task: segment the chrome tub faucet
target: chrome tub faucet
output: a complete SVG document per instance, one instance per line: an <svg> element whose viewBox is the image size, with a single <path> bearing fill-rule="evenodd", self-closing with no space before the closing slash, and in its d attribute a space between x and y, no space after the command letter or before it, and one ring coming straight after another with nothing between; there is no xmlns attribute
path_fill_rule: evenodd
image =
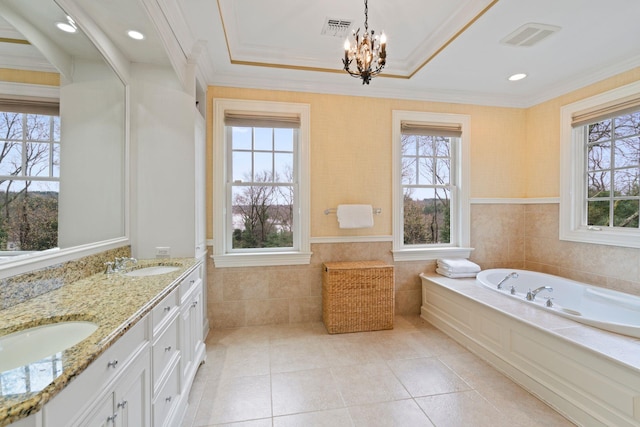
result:
<svg viewBox="0 0 640 427"><path fill-rule="evenodd" d="M530 301L534 301L537 294L542 291L546 290L550 292L553 292L553 288L550 286L542 286L540 287L533 290L533 291L529 289L529 290L526 295L526 300Z"/></svg>

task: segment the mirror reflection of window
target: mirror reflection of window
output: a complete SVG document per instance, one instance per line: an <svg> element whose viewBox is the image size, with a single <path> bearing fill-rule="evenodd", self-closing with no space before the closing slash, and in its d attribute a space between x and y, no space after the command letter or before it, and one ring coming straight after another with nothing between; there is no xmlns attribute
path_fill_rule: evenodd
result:
<svg viewBox="0 0 640 427"><path fill-rule="evenodd" d="M3 108L0 99L0 256L5 257L58 247L58 206L60 166L60 117L52 111L48 111L32 106L12 106Z"/></svg>
<svg viewBox="0 0 640 427"><path fill-rule="evenodd" d="M66 5L70 10L65 12L53 0L0 0L0 26L3 36L0 41L0 113L5 114L0 125L0 276L13 274L9 271L20 263L39 263L38 255L42 253L51 262L71 248L93 251L95 245L114 245L116 240L126 241L125 219L126 157L126 91L122 80L90 39L102 39L100 28L91 24L87 27L90 37L78 28L74 33L61 32L54 24L69 21L69 16L82 16L83 8L72 2ZM94 163L86 159L100 159Z"/></svg>
<svg viewBox="0 0 640 427"><path fill-rule="evenodd" d="M61 375L63 371L62 360L62 351L33 363L0 373L0 397L8 397L31 392L38 392L42 390L52 382L56 378Z"/></svg>

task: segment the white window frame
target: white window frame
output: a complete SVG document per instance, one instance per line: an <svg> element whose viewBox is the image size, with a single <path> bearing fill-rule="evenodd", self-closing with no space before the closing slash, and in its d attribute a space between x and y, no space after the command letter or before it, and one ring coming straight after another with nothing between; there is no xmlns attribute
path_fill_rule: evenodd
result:
<svg viewBox="0 0 640 427"><path fill-rule="evenodd" d="M471 118L469 115L393 110L392 114L393 162L393 253L394 261L406 261L429 260L447 257L459 257L468 258L473 249L469 247L470 243L470 129ZM455 139L458 146L453 150L455 158L455 168L451 172L451 177L455 186L452 192L451 233L450 244L411 245L404 245L404 208L401 176L402 164L401 125L402 121L433 123L447 123L461 125L462 136Z"/></svg>
<svg viewBox="0 0 640 427"><path fill-rule="evenodd" d="M22 156L22 167L20 175L0 175L0 179L18 181L23 181L60 182L60 175L54 175L54 158L53 154L57 144L58 156L57 160L60 161L60 146L61 140L54 140L54 121L53 117L58 117L58 126L60 122L60 116L41 113L11 112L13 114L20 114L22 123L22 134L20 139L6 140L6 141L20 144ZM48 158L48 175L31 175L27 174L26 165L26 148L28 144L47 144L49 153ZM49 123L50 127L48 140L31 140L26 137L27 127L27 115L35 115L49 117ZM60 167L58 164L58 174L60 171Z"/></svg>
<svg viewBox="0 0 640 427"><path fill-rule="evenodd" d="M591 97L561 107L560 174L560 199L559 240L637 248L640 248L640 230L606 227L587 226L583 224L585 200L585 184L584 180L585 156L584 132L581 127L573 128L571 124L573 115L578 112L596 108L601 105L610 104L636 94L640 94L640 81Z"/></svg>
<svg viewBox="0 0 640 427"><path fill-rule="evenodd" d="M213 257L216 267L231 267L293 265L309 264L311 256L310 245L310 178L309 174L310 164L309 152L310 134L310 108L309 104L226 99L214 99L213 133L214 151L213 168L214 172L213 199L214 232ZM225 128L224 117L226 110L243 111L268 115L275 113L291 113L300 115L296 164L298 183L297 206L295 210L294 249L265 251L257 250L230 251L229 233L227 229L231 222L229 216L231 211L227 207L227 164L229 157Z"/></svg>

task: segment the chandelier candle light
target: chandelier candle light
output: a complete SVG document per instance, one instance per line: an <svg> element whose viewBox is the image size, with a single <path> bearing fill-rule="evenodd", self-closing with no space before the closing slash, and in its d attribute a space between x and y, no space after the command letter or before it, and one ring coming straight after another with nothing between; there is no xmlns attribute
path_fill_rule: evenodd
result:
<svg viewBox="0 0 640 427"><path fill-rule="evenodd" d="M386 63L386 37L384 33L380 37L376 36L373 29L369 35L368 26L368 2L365 0L365 31L361 39L359 34L360 28L356 31L352 32L356 43L352 46L348 38L344 45L345 52L343 62L344 68L351 76L362 79L363 84L369 84L370 80L381 72ZM352 69L352 63L355 61L356 70Z"/></svg>

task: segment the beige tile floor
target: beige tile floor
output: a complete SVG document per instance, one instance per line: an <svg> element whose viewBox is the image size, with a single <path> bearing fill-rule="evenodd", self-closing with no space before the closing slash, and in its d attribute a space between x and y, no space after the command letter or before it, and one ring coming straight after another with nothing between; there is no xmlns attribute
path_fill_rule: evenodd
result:
<svg viewBox="0 0 640 427"><path fill-rule="evenodd" d="M211 331L207 339L207 362L200 367L189 398L189 408L182 427L225 426L260 427L365 426L454 426L510 426L573 426L570 422L477 357L417 316L396 316L393 330L333 335L328 335L322 323L252 327Z"/></svg>

